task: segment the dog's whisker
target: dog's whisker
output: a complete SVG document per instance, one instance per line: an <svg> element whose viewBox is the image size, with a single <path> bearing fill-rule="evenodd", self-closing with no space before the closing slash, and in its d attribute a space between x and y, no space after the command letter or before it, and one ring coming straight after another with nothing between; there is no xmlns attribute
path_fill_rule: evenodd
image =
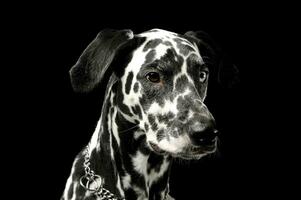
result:
<svg viewBox="0 0 301 200"><path fill-rule="evenodd" d="M119 133L123 133L134 129L140 126L139 125L139 124L136 125L130 128L125 130L119 131Z"/></svg>

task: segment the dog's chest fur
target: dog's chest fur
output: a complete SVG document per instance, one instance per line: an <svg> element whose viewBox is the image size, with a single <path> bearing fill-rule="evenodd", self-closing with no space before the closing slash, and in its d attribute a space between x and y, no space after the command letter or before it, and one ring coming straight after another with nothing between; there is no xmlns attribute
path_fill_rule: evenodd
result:
<svg viewBox="0 0 301 200"><path fill-rule="evenodd" d="M150 151L146 144L146 136L138 128L128 129L134 125L125 120L123 115L117 112L116 101L116 95L118 92L118 84L112 84L116 81L113 76L108 85L107 92L103 107L103 113L98 123L90 142L90 166L95 172L103 178L105 182L104 187L109 190L118 197L124 197L127 199L163 199L169 191L168 184L170 164L171 164L171 157L158 155ZM80 185L79 180L85 173L83 165L84 165L85 148L77 157L74 162L71 174L67 182L69 186L68 192L65 192L65 199L87 199L92 198L92 193L87 191Z"/></svg>

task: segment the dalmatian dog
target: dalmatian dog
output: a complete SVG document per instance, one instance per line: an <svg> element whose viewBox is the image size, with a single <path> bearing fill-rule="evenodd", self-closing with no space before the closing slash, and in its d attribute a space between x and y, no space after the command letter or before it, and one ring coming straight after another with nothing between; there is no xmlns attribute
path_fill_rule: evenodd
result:
<svg viewBox="0 0 301 200"><path fill-rule="evenodd" d="M221 79L221 72L223 71L222 58L220 49L207 34L201 31L191 31L184 34L179 34L159 29L153 29L136 35L130 30L115 30L107 29L100 32L84 51L75 65L71 68L70 73L72 85L75 91L86 92L98 89L100 84L106 84L101 115L88 146L79 153L75 160L63 194L61 200L100 199L111 199L97 194L84 186L81 182L87 173L87 157L89 163L88 167L97 175L88 187L99 184L113 195L115 199L140 200L151 200L173 199L169 194L169 173L173 158L192 159L199 159L206 155L213 153L217 147L218 134L214 118L204 103L206 97L209 77L217 76Z"/></svg>

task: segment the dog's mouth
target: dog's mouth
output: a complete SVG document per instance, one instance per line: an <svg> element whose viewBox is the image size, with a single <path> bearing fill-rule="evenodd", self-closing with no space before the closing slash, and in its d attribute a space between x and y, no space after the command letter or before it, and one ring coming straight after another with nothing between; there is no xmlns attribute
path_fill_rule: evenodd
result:
<svg viewBox="0 0 301 200"><path fill-rule="evenodd" d="M195 146L191 146L187 148L183 151L178 153L171 153L163 150L156 144L152 142L149 142L151 149L156 153L160 155L171 155L172 157L176 157L188 160L197 159L199 159L204 156L215 152L217 147L217 145L216 144L208 145L200 147Z"/></svg>
<svg viewBox="0 0 301 200"><path fill-rule="evenodd" d="M183 152L178 153L172 156L188 160L196 159L200 159L200 158L205 156L207 155L215 152L217 147L216 146L215 144L206 146L198 147L193 146L188 148Z"/></svg>
<svg viewBox="0 0 301 200"><path fill-rule="evenodd" d="M160 155L166 155L167 153L167 152L163 150L157 145L152 142L149 142L151 149L156 153Z"/></svg>

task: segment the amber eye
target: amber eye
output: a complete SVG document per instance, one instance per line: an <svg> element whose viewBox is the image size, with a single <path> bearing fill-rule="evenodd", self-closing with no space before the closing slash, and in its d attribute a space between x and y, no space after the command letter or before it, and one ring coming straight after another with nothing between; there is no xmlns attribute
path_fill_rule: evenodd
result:
<svg viewBox="0 0 301 200"><path fill-rule="evenodd" d="M199 75L199 79L201 83L202 81L202 83L206 81L207 77L207 72L205 71L201 71Z"/></svg>
<svg viewBox="0 0 301 200"><path fill-rule="evenodd" d="M147 73L145 77L146 77L146 79L154 83L159 83L160 81L160 77L159 73L155 72L150 72L148 73Z"/></svg>

